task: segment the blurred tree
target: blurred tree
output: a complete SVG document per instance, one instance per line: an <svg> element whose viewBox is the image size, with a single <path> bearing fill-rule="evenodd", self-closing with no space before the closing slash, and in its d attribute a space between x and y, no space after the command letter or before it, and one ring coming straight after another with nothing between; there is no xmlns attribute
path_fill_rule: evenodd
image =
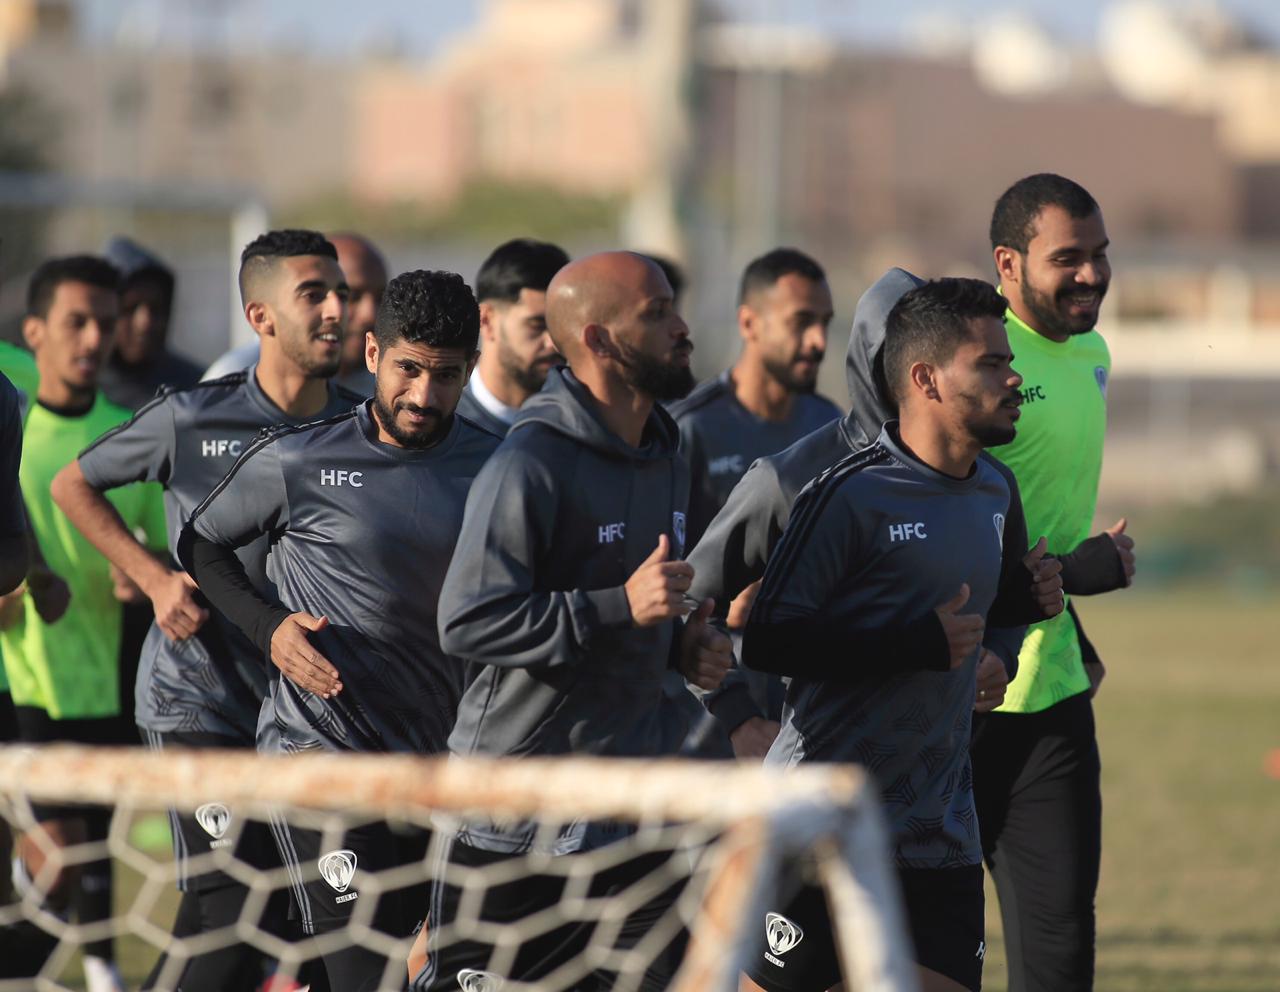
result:
<svg viewBox="0 0 1280 992"><path fill-rule="evenodd" d="M343 192L278 210L279 221L323 230L354 229L376 239L381 238L403 242L418 239L454 239L491 244L512 236L534 236L554 241L588 234L617 235L622 206L620 198L573 195L538 185L513 185L481 180L468 185L453 203L438 209L411 200L376 205L357 200Z"/></svg>

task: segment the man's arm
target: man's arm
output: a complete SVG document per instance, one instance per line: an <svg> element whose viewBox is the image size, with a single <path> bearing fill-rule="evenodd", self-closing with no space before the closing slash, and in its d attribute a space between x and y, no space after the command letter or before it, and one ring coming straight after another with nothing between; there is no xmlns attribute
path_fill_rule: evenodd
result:
<svg viewBox="0 0 1280 992"><path fill-rule="evenodd" d="M593 638L604 630L654 625L683 615L692 571L687 562L670 560L670 541L666 535L624 584L604 589L549 591L536 588L535 571L539 561L552 551L559 498L552 470L525 450L504 444L486 464L471 485L461 530L439 599L439 631L444 651L473 663L506 667L559 666L576 664L584 658Z"/></svg>
<svg viewBox="0 0 1280 992"><path fill-rule="evenodd" d="M690 594L697 599L715 598L717 613L723 615L734 599L763 576L769 555L785 527L791 511L792 499L783 489L770 460L754 462L687 557L695 572ZM749 737L763 738L776 733L777 725L762 713L750 693L745 674L737 666L727 673L719 689L702 697L704 705L732 737L742 731ZM747 748L752 754L759 752L759 746Z"/></svg>
<svg viewBox="0 0 1280 992"><path fill-rule="evenodd" d="M827 489L841 483L830 478L805 490L798 498L787 529L771 557L743 638L743 661L749 667L788 676L827 681L858 681L870 675L917 670L946 671L963 662L981 641L983 617L959 612L968 600L969 589L964 585L951 600L900 625L872 625L855 616L832 616L829 611L835 592L861 558L858 523L852 510L837 494L830 498Z"/></svg>
<svg viewBox="0 0 1280 992"><path fill-rule="evenodd" d="M141 544L103 493L85 478L81 463L77 460L64 467L54 478L51 489L52 498L72 523L109 561L123 572L152 601L158 626L171 640L182 640L195 634L208 618L208 612L195 601L196 584L185 572L169 568Z"/></svg>
<svg viewBox="0 0 1280 992"><path fill-rule="evenodd" d="M1064 590L1071 595L1090 595L1108 592L1131 585L1136 569L1135 541L1126 533L1127 519L1123 518L1110 528L1082 542L1070 552L1061 556Z"/></svg>
<svg viewBox="0 0 1280 992"><path fill-rule="evenodd" d="M22 437L22 423L17 392L7 378L0 375L0 428L4 432L0 436L0 595L7 594L17 588L26 577L29 561L27 533L28 525L19 483Z"/></svg>
<svg viewBox="0 0 1280 992"><path fill-rule="evenodd" d="M129 421L103 434L55 476L51 489L53 499L76 528L117 568L152 601L158 626L171 639L180 640L194 635L208 618L208 612L195 600L195 585L186 573L171 568L138 540L104 493L139 481L168 485L174 460L176 429L170 401L162 395L144 406Z"/></svg>
<svg viewBox="0 0 1280 992"><path fill-rule="evenodd" d="M301 611L294 612L266 599L252 584L234 551L263 535L280 536L289 526L289 505L277 434L261 436L238 460L228 475L195 510L179 538L177 552L181 564L190 571L211 603L251 639L271 662L300 687L328 698L342 689L338 672L326 658L311 646L307 635L327 627L327 619Z"/></svg>

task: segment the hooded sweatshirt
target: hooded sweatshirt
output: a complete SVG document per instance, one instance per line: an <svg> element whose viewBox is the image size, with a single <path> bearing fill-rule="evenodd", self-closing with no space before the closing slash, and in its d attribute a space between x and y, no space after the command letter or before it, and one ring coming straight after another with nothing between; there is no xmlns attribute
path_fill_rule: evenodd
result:
<svg viewBox="0 0 1280 992"><path fill-rule="evenodd" d="M651 756L660 753L662 683L676 639L677 621L639 628L633 624L624 584L667 534L673 558L683 556L689 472L678 452L678 429L667 413L655 405L638 448L630 446L605 426L589 393L567 369L553 370L543 391L526 403L504 442L481 471L470 491L461 530L438 603L442 649L476 666L473 680L463 696L449 744L454 754ZM534 844L532 825L471 825L463 834L467 842L493 850L519 851ZM570 824L549 846L555 854L582 847L585 826Z"/></svg>
<svg viewBox="0 0 1280 992"><path fill-rule="evenodd" d="M896 417L896 409L888 398L883 377L883 349L887 317L901 296L925 282L901 268L892 268L867 289L857 304L846 357L846 372L851 410L845 417L820 428L778 454L755 461L689 556L696 574L689 594L699 599L714 597L720 609L750 584L763 577L767 561L788 522L795 499L808 482L844 458L871 445L879 437L884 423ZM730 731L752 717L764 716L750 692L748 675L734 668L718 689L704 698L705 705ZM1012 472L985 453L980 457L1003 476L1011 494L1003 538L1006 559L1019 561L1026 552L1026 533L1021 502ZM984 645L1004 661L1012 679L1025 627L988 627Z"/></svg>
<svg viewBox="0 0 1280 992"><path fill-rule="evenodd" d="M136 411L151 400L161 386L184 388L195 384L201 377L201 367L163 347L148 363L136 365L126 364L114 350L101 370L99 387L112 402ZM132 240L123 236L112 238L104 254L122 273L124 286L144 276L156 278L165 285L167 298L171 306L175 284L174 273L163 261Z"/></svg>

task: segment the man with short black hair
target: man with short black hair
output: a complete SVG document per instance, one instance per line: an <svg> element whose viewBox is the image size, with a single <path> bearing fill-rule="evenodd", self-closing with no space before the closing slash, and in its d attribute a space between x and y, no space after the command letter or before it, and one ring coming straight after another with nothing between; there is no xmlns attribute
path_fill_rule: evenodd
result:
<svg viewBox="0 0 1280 992"><path fill-rule="evenodd" d="M680 426L682 447L689 458L692 472L689 530L690 547L696 544L752 462L780 451L842 415L837 405L814 392L833 314L832 295L823 270L813 258L793 248L776 248L753 260L742 273L736 318L743 349L734 367L701 384L669 410ZM702 748L729 755L728 738L740 757L762 757L777 731L784 691L780 680L738 670L726 683L726 693L750 695L751 707L723 707L725 719L715 724L703 719L694 733ZM739 637L750 609L754 586L732 602L720 601L732 633Z"/></svg>
<svg viewBox="0 0 1280 992"><path fill-rule="evenodd" d="M553 277L570 259L557 245L525 238L509 240L494 250L481 266L476 281L476 295L480 311L482 351L475 375L470 379L458 411L499 437L505 436L525 402L541 389L551 369L563 362L546 328L546 290Z"/></svg>
<svg viewBox="0 0 1280 992"><path fill-rule="evenodd" d="M260 360L250 369L182 389L166 389L126 423L97 439L56 476L51 494L82 534L152 600L156 618L144 645L136 690L136 721L151 747L253 747L268 679L262 656L221 613L212 611L188 574L176 562L178 539L185 518L212 491L261 429L278 424L302 424L349 410L361 398L330 383L340 355L347 287L333 245L314 231L270 231L251 242L242 252L241 287L246 318L262 341ZM179 888L184 892L174 933L186 937L236 922L249 891L227 872L190 869L189 859L222 847L225 835L239 838L238 856L256 865L271 863L275 852L263 824L236 822L235 813L212 797L201 809L220 808L226 816L212 819L196 814L171 812ZM170 559L159 560L142 547L111 508L111 497L140 479L164 486ZM262 956L241 946L194 956L186 967L181 987L191 990L249 987ZM266 588L266 540L240 549L245 568L258 588ZM167 961L162 957L148 985L158 979Z"/></svg>
<svg viewBox="0 0 1280 992"><path fill-rule="evenodd" d="M338 262L348 285L348 312L340 362L334 381L338 385L365 398L373 393L374 379L365 364L366 337L373 331L377 310L386 289L388 274L386 262L377 247L368 239L356 233L328 234L327 239L337 251ZM230 350L210 365L202 377L208 380L250 367L258 360L260 344L256 341Z"/></svg>
<svg viewBox="0 0 1280 992"><path fill-rule="evenodd" d="M975 722L973 750L974 785L984 852L1000 900L1008 953L1010 992L1087 992L1093 985L1096 926L1094 904L1100 864L1101 832L1100 763L1091 701L1104 671L1069 602L1067 614L1029 629L1003 706ZM1129 584L1135 571L1134 544L1122 521L1090 538L1102 461L1110 354L1095 326L1110 280L1109 242L1098 203L1082 186L1065 177L1042 172L1016 181L994 204L989 237L1002 292L1007 300L1006 325L1023 377L1023 415L1016 440L991 451L1014 471L1023 494L1029 529L1046 535L1050 551L1062 558L1064 590L1071 596L1109 591Z"/></svg>
<svg viewBox="0 0 1280 992"><path fill-rule="evenodd" d="M96 386L110 347L118 313L120 274L107 260L81 255L47 260L35 271L29 284L23 336L33 351L39 375L38 388L24 425L24 448L20 477L32 533L51 573L62 577L70 591L69 603L56 619L47 619L31 589L20 589L3 598L3 651L21 740L29 742L70 741L88 744L125 744L121 736L119 666L123 600L137 596L137 591L115 580L109 563L75 530L48 497L54 474L94 438L128 418L130 412L108 401ZM36 878L51 848L106 838L112 813L100 807L52 805L36 809L44 842L31 833L19 842L20 865ZM82 867L57 871L52 897L70 896L81 923L97 922L111 917L111 861L103 860ZM142 528L147 547L163 549L163 509L158 486L131 486L113 493L111 512L128 528ZM85 957L86 984L92 992L121 988L110 937L90 944Z"/></svg>
<svg viewBox="0 0 1280 992"><path fill-rule="evenodd" d="M432 754L444 751L464 682L463 664L442 651L436 623L437 603L473 479L500 441L454 412L477 355L478 313L470 288L454 273L417 271L398 276L389 283L365 356L377 379L374 397L352 410L311 424L278 428L258 439L190 518L181 547L182 558L212 602L287 676L273 681L263 716L262 751L292 753L316 750ZM295 880L293 893L306 933L329 934L347 926L359 898L378 899L374 925L397 939L409 936L427 908L424 886L380 893L363 882L381 870L423 862L426 832L373 823L347 830L328 853L320 832L273 820L281 853ZM332 988L352 991L382 989L388 961L370 949L354 946L323 955ZM250 582L233 550L264 541L271 546L268 569L276 594L270 599ZM350 866L340 886L326 867Z"/></svg>
<svg viewBox="0 0 1280 992"><path fill-rule="evenodd" d="M980 455L985 447L1008 442L1015 435L1020 385L1002 323L1003 302L991 285L972 279L941 279L905 292L889 312L883 356L883 375L900 417L886 424L874 443L823 472L802 492L768 565L744 635L743 663L790 678L783 728L765 761L784 767L807 762L858 762L868 769L881 791L923 990L933 992L979 990L984 946L983 873L968 761L969 728L985 625L1021 625L1062 611L1060 565L1044 556L1044 540L1022 559L1004 534L1012 493L1002 473ZM807 938L788 947L772 947L749 970L753 980L771 991L818 992L838 983L840 975L823 894L813 887L803 887L770 915Z"/></svg>

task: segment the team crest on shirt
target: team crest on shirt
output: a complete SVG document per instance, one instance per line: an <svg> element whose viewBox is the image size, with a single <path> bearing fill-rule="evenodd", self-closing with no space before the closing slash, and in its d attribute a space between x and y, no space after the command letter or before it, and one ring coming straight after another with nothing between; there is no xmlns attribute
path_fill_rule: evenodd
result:
<svg viewBox="0 0 1280 992"><path fill-rule="evenodd" d="M767 913L766 918L766 937L771 953L766 953L765 958L778 967L785 967L784 962L774 955L784 955L803 940L804 932L798 924L777 913Z"/></svg>
<svg viewBox="0 0 1280 992"><path fill-rule="evenodd" d="M343 849L324 854L318 861L320 874L324 881L340 895L335 901L339 903L348 902L359 897L357 892L346 892L353 879L357 863L357 855L349 849Z"/></svg>
<svg viewBox="0 0 1280 992"><path fill-rule="evenodd" d="M673 534L677 545L676 552L676 557L683 557L685 551L686 535L686 516L684 512L674 511L672 523Z"/></svg>
<svg viewBox="0 0 1280 992"><path fill-rule="evenodd" d="M999 546L1003 551L1003 541L1005 522L1005 515L1001 513L995 513L993 516L993 523L997 536Z"/></svg>
<svg viewBox="0 0 1280 992"><path fill-rule="evenodd" d="M1094 377L1100 391L1104 399L1106 398L1108 385L1108 370L1103 366L1097 366L1094 370Z"/></svg>
<svg viewBox="0 0 1280 992"><path fill-rule="evenodd" d="M502 987L502 979L498 975L488 972L471 969L462 969L456 976L460 988L465 992L498 992Z"/></svg>
<svg viewBox="0 0 1280 992"><path fill-rule="evenodd" d="M229 839L223 839L231 823L231 813L225 804L215 802L205 804L197 808L194 815L197 822L213 839L209 847L215 848L228 846L233 842Z"/></svg>

